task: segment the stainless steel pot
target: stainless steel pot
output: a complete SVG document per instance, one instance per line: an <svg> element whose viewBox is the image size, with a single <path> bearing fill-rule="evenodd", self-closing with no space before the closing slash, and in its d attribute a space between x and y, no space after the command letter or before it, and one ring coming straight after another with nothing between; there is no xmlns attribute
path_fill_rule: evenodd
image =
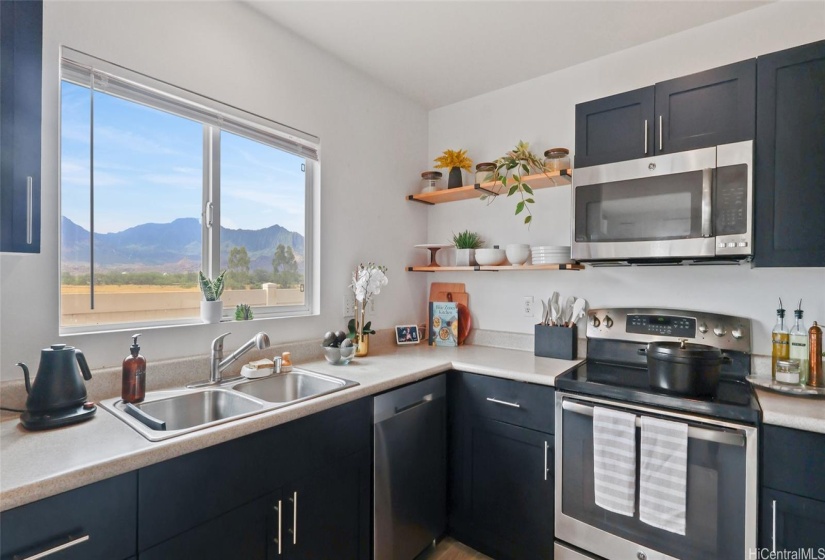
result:
<svg viewBox="0 0 825 560"><path fill-rule="evenodd" d="M655 341L647 345L646 352L650 387L664 392L692 396L713 395L718 385L722 364L730 360L717 348L701 344L687 343L685 339L678 341Z"/></svg>

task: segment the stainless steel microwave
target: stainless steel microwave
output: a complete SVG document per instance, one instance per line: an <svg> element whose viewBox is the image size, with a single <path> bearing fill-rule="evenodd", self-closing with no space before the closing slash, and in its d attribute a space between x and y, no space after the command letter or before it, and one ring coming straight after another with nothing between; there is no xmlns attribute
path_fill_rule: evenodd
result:
<svg viewBox="0 0 825 560"><path fill-rule="evenodd" d="M753 253L753 141L747 141L677 153L576 169L573 175L572 257L578 261L614 263L677 262L688 261L701 262L750 260Z"/></svg>

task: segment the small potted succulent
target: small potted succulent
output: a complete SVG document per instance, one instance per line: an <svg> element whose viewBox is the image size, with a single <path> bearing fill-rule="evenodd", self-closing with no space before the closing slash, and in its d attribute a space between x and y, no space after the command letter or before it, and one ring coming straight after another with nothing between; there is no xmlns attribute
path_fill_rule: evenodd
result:
<svg viewBox="0 0 825 560"><path fill-rule="evenodd" d="M254 315L252 310L249 304L237 304L235 311L235 321L244 321L253 319Z"/></svg>
<svg viewBox="0 0 825 560"><path fill-rule="evenodd" d="M478 233L467 230L453 235L453 240L456 250L456 266L475 266L477 263L475 257L475 249L483 246L483 241Z"/></svg>
<svg viewBox="0 0 825 560"><path fill-rule="evenodd" d="M222 317L223 303L220 299L224 289L224 277L226 269L216 279L211 280L204 275L202 271L199 272L199 284L204 298L200 303L200 312L201 318L204 323L219 323Z"/></svg>

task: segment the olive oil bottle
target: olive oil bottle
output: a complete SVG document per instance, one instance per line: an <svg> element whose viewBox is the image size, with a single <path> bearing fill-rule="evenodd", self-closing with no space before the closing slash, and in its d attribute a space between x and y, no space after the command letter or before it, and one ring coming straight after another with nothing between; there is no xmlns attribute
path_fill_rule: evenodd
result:
<svg viewBox="0 0 825 560"><path fill-rule="evenodd" d="M790 349L789 338L789 333L785 326L784 320L785 312L780 298L777 313L777 322L772 332L772 380L776 381L776 364L777 360L788 360Z"/></svg>
<svg viewBox="0 0 825 560"><path fill-rule="evenodd" d="M795 359L799 361L799 381L802 385L807 383L810 363L809 358L808 340L809 336L803 322L803 313L800 300L797 310L794 311L795 322L789 333L790 350L789 355L790 359Z"/></svg>

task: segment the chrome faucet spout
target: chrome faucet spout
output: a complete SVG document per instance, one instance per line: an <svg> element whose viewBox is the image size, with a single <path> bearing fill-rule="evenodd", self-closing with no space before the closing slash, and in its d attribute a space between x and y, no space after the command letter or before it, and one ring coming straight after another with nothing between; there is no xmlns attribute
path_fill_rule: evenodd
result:
<svg viewBox="0 0 825 560"><path fill-rule="evenodd" d="M222 340L221 343L221 351L219 356L216 356L213 345L213 351L211 363L211 376L210 381L218 384L221 380L221 372L243 355L254 347L258 349L264 349L270 347L270 339L265 333L259 332L252 338L234 352L224 359L222 353Z"/></svg>

